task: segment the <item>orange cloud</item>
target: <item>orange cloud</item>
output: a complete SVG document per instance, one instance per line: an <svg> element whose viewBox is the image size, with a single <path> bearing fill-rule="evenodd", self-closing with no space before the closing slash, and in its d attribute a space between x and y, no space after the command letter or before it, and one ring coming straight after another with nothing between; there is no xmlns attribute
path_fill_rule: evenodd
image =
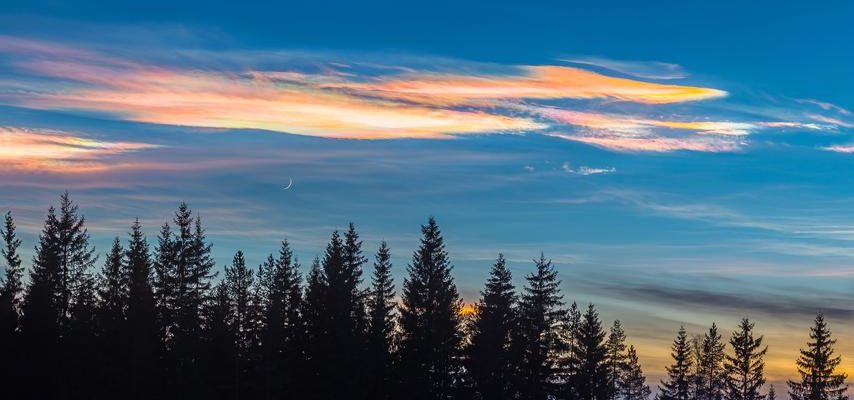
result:
<svg viewBox="0 0 854 400"><path fill-rule="evenodd" d="M14 169L34 172L75 173L101 171L109 167L103 158L109 156L157 147L151 144L124 142L107 142L90 139L61 131L22 128L16 127L0 127L0 162L10 166Z"/></svg>
<svg viewBox="0 0 854 400"><path fill-rule="evenodd" d="M711 99L726 96L726 92L716 89L654 83L607 76L577 68L558 66L523 66L521 75L469 75L447 74L412 74L391 80L378 82L328 84L327 87L353 90L388 98L400 99L431 104L464 104L487 100L524 99L610 99L648 104L662 104Z"/></svg>

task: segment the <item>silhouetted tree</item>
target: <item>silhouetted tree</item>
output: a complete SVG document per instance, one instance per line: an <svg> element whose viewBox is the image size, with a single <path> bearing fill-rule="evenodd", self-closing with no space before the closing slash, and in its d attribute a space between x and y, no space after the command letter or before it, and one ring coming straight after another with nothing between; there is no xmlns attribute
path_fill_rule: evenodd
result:
<svg viewBox="0 0 854 400"><path fill-rule="evenodd" d="M453 398L455 383L458 378L461 337L460 326L461 321L460 314L461 300L451 274L452 267L445 249L444 240L435 219L431 217L426 225L422 226L422 235L419 248L414 252L412 260L407 269L408 277L404 280L400 313L400 327L401 331L399 357L400 367L402 371L401 382L409 398L422 400L443 400Z"/></svg>
<svg viewBox="0 0 854 400"><path fill-rule="evenodd" d="M488 279L477 306L471 329L471 342L467 349L467 369L473 381L475 392L479 399L509 400L513 398L513 384L516 380L514 369L514 358L512 352L511 340L516 333L517 320L516 313L516 296L511 274L507 267L503 254L499 254L498 258L492 268Z"/></svg>
<svg viewBox="0 0 854 400"><path fill-rule="evenodd" d="M394 301L395 291L391 271L390 249L384 240L378 249L375 259L371 285L367 299L368 321L367 341L368 345L367 350L369 367L368 398L380 400L390 398L391 394L390 385L390 375L392 360L392 349L395 326L395 305Z"/></svg>
<svg viewBox="0 0 854 400"><path fill-rule="evenodd" d="M558 394L558 390L556 381L559 371L559 355L563 345L560 335L561 330L560 325L566 317L566 312L563 308L562 296L559 291L560 282L557 278L557 273L550 261L542 253L539 259L534 260L536 271L526 276L526 284L519 303L519 330L515 339L519 359L517 365L519 374L517 388L519 397L532 400L542 400Z"/></svg>
<svg viewBox="0 0 854 400"><path fill-rule="evenodd" d="M733 333L730 342L733 351L733 355L726 355L725 365L726 379L726 400L762 400L761 389L765 382L763 357L767 351L767 347L762 347L763 336L755 338L753 334L754 324L744 317L741 322L737 331Z"/></svg>
<svg viewBox="0 0 854 400"><path fill-rule="evenodd" d="M827 326L823 314L819 313L816 317L813 326L810 330L810 340L807 344L807 349L800 349L800 356L796 362L800 379L788 381L790 399L795 400L847 400L849 396L846 395L847 385L845 381L847 374L836 370L841 363L841 356L834 355L834 347L836 340L831 338L831 332Z"/></svg>
<svg viewBox="0 0 854 400"><path fill-rule="evenodd" d="M202 335L199 344L204 350L200 355L201 362L198 372L204 383L194 388L197 393L189 398L237 399L236 393L235 366L236 360L236 335L229 322L234 320L233 300L229 295L229 287L224 279L214 287L211 295L204 304L203 313L206 322L201 331Z"/></svg>
<svg viewBox="0 0 854 400"><path fill-rule="evenodd" d="M606 365L608 380L608 389L610 393L610 399L616 399L620 394L619 387L623 379L623 375L626 369L628 356L625 342L626 338L625 332L622 328L619 320L615 321L610 329L608 339L605 345L607 355L606 358Z"/></svg>
<svg viewBox="0 0 854 400"><path fill-rule="evenodd" d="M232 347L234 351L234 364L231 375L234 398L238 399L246 395L248 383L253 374L251 362L256 342L257 328L257 316L253 311L253 296L252 291L254 283L254 276L252 270L247 268L243 252L239 250L233 258L231 266L226 266L224 283L227 291L230 308L227 323L234 341Z"/></svg>
<svg viewBox="0 0 854 400"><path fill-rule="evenodd" d="M128 276L125 266L124 253L119 238L115 237L98 278L97 333L99 337L100 345L103 350L100 354L99 366L102 372L102 380L101 391L106 395L116 393L120 390L127 387L127 376L126 365L128 345L125 335L125 313L127 305L128 291Z"/></svg>
<svg viewBox="0 0 854 400"><path fill-rule="evenodd" d="M127 398L148 399L159 396L158 388L162 381L158 374L156 367L160 346L156 316L154 295L152 285L152 268L148 244L137 219L132 226L126 256L126 272L128 283L125 334L128 348L127 355Z"/></svg>
<svg viewBox="0 0 854 400"><path fill-rule="evenodd" d="M662 380L659 387L661 400L689 400L691 397L691 386L693 363L691 343L683 326L680 326L677 336L671 348L671 355L673 362L670 366L666 367L667 375L666 380Z"/></svg>
<svg viewBox="0 0 854 400"><path fill-rule="evenodd" d="M703 336L702 345L702 352L699 362L698 368L701 384L698 388L697 396L699 400L722 400L726 387L724 364L723 364L725 356L724 351L725 345L721 338L716 325L714 322L708 332Z"/></svg>
<svg viewBox="0 0 854 400"><path fill-rule="evenodd" d="M0 233L3 246L0 250L4 272L3 278L0 282L0 354L6 355L0 363L0 375L14 384L5 392L12 397L22 396L20 384L22 360L21 343L18 327L20 322L20 296L23 291L22 277L23 269L18 251L22 241L17 237L16 228L11 212L7 212Z"/></svg>
<svg viewBox="0 0 854 400"><path fill-rule="evenodd" d="M772 385L769 386L769 389L767 394L765 397L766 400L776 400L776 394L773 383Z"/></svg>
<svg viewBox="0 0 854 400"><path fill-rule="evenodd" d="M575 388L579 400L599 400L611 398L611 388L609 384L609 377L607 351L605 344L605 333L593 304L590 304L583 316L579 332L578 345L574 355L576 363L579 367L578 373L574 376L571 383Z"/></svg>
<svg viewBox="0 0 854 400"><path fill-rule="evenodd" d="M630 346L628 351L624 368L624 372L618 384L619 397L625 400L646 400L651 393L650 387L645 384L645 378L634 346Z"/></svg>

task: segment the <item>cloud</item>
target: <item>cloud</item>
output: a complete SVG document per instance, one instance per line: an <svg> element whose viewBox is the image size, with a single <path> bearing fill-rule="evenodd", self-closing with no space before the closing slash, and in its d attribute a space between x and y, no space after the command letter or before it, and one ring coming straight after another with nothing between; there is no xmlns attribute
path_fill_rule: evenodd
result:
<svg viewBox="0 0 854 400"><path fill-rule="evenodd" d="M854 153L854 145L830 145L832 146L821 147L822 150L830 151L834 152L843 153Z"/></svg>
<svg viewBox="0 0 854 400"><path fill-rule="evenodd" d="M576 67L484 64L440 58L399 57L400 65L382 65L374 57L348 53L333 56L306 52L268 51L247 52L172 50L136 54L128 50L90 49L0 35L0 72L9 72L15 79L0 79L0 104L37 109L96 113L123 120L154 124L221 129L256 129L310 136L347 139L444 138L473 134L512 133L543 133L615 151L677 151L728 152L743 149L749 135L765 129L829 130L850 126L842 119L817 115L806 122L795 120L746 121L741 118L716 118L697 108L700 101L725 98L728 92L710 87L666 84L612 76ZM576 59L575 64L600 66L629 75L651 78L655 71L669 71L674 78L682 70L673 64L624 62L594 59ZM823 109L838 110L818 102Z"/></svg>
<svg viewBox="0 0 854 400"><path fill-rule="evenodd" d="M640 78L649 79L667 80L674 79L681 79L687 77L687 74L682 67L676 64L662 62L613 60L599 57L576 57L560 60L573 64L588 65L603 68L624 74Z"/></svg>
<svg viewBox="0 0 854 400"><path fill-rule="evenodd" d="M571 164L568 162L564 162L561 167L566 173L585 176L603 174L607 174L616 172L616 168L597 168L586 166L581 166L576 169L572 168Z"/></svg>
<svg viewBox="0 0 854 400"><path fill-rule="evenodd" d="M120 154L155 148L159 146L144 143L100 141L64 131L24 128L18 127L0 126L0 161L13 169L34 172L67 173L77 173L99 171L110 168L107 158Z"/></svg>

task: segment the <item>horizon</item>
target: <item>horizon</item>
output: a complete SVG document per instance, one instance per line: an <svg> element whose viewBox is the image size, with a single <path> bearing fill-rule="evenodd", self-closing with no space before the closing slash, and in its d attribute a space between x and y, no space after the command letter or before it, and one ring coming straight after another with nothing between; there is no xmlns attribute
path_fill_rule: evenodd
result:
<svg viewBox="0 0 854 400"><path fill-rule="evenodd" d="M47 209L67 190L80 208L102 263L115 235L126 241L132 221L138 217L150 242L182 201L203 218L219 272L239 249L254 269L287 237L306 272L313 257L320 256L332 232L354 222L370 259L383 239L389 243L398 288L418 242L420 226L434 216L446 238L456 283L466 305L477 301L494 259L503 252L519 289L541 252L556 265L566 302L595 303L604 321L620 320L654 390L670 362L670 347L681 323L692 334L702 334L715 321L727 339L742 317L749 317L769 345L766 374L784 400L786 379L796 376L795 362L816 312L824 312L843 358L841 371L854 372L854 189L850 184L854 162L854 58L843 51L854 39L854 3L831 2L823 7L765 2L700 4L663 3L653 8L621 1L585 6L548 1L520 5L510 1L397 5L392 2L230 5L155 1L138 5L12 0L0 15L0 212L12 211L24 244L20 252L28 269Z"/></svg>

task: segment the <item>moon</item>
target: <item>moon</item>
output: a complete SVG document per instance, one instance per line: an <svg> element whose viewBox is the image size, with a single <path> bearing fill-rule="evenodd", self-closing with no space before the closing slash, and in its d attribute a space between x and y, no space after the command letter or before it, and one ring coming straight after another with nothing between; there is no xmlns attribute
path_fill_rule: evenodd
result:
<svg viewBox="0 0 854 400"><path fill-rule="evenodd" d="M288 182L287 186L283 187L283 190L289 190L293 185L293 178L289 178L289 184Z"/></svg>

